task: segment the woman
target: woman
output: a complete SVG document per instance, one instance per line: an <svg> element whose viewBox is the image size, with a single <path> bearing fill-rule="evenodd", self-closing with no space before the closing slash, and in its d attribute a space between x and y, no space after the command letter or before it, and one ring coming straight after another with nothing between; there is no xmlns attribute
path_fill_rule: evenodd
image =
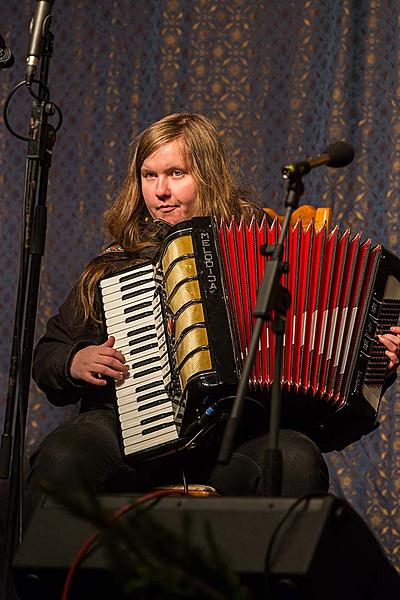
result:
<svg viewBox="0 0 400 600"><path fill-rule="evenodd" d="M127 176L115 203L106 214L106 224L114 242L86 268L80 280L58 314L49 321L46 333L39 342L35 351L33 377L52 403L58 405L81 402L80 415L71 422L62 425L47 437L33 457L29 486L30 502L37 495L40 482L71 492L84 486L91 492L144 490L165 483L182 482L182 469L187 481L207 483L222 494L245 495L260 493L263 477L263 463L267 441L263 419L249 420L242 429L231 462L226 466L217 465L218 443L210 443L199 450L145 462L132 467L123 462L119 447L114 406L115 398L114 381L120 381L128 375L124 356L114 348L115 338L106 336L102 325L96 285L102 276L153 257L157 251L166 227L198 215L222 217L229 219L258 215L261 211L241 196L228 165L224 145L215 127L203 116L192 114L172 114L153 124L140 134L133 145ZM314 491L327 491L329 483L326 465L318 449L310 439L298 432L282 429L280 437L283 459L282 495L295 496ZM398 329L384 339L392 367L397 366Z"/></svg>

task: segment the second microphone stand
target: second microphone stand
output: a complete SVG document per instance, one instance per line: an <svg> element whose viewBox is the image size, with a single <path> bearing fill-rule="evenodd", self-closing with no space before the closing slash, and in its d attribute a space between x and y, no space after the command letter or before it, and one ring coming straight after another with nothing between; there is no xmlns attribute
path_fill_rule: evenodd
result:
<svg viewBox="0 0 400 600"><path fill-rule="evenodd" d="M1 439L0 456L0 478L8 479L7 516L4 549L4 559L0 567L0 597L5 600L13 596L11 573L11 564L14 553L21 540L23 513L23 475L24 441L28 404L31 368L42 256L44 252L47 216L46 202L49 171L51 165L52 151L56 138L56 130L47 120L55 113L55 105L51 102L47 84L48 78L49 62L53 48L53 34L49 31L46 37L41 66L40 79L33 81L39 85L37 95L30 90L33 100L28 139L16 136L28 142L24 196L24 219L21 249L20 271L9 376L9 382L5 416L4 431ZM15 91L26 82L22 82L13 90Z"/></svg>
<svg viewBox="0 0 400 600"><path fill-rule="evenodd" d="M263 487L260 491L262 495L271 497L280 496L282 485L282 458L279 446L279 434L281 415L281 369L286 312L290 305L289 291L280 284L281 275L288 271L288 265L283 261L284 243L290 224L292 212L297 208L300 198L304 191L302 180L303 172L296 169L290 173L284 172L283 177L288 180L286 200L284 204L286 209L283 223L277 245L272 247L264 246L259 250L270 259L266 261L264 275L257 295L257 299L253 314L256 320L248 352L239 383L235 400L226 427L218 459L220 463L225 464L231 459L233 448L240 422L251 372L262 331L266 321L273 321L273 330L275 334L275 348L273 382L271 392L268 445L264 462L265 476L263 480Z"/></svg>

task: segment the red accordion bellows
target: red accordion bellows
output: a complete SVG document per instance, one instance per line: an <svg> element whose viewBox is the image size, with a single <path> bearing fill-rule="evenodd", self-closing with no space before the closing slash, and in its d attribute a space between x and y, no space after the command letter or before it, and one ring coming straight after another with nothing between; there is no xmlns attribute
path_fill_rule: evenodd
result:
<svg viewBox="0 0 400 600"><path fill-rule="evenodd" d="M372 247L370 239L362 243L360 235L351 236L349 229L342 233L336 227L329 235L325 227L316 232L313 223L305 230L299 221L288 233L284 255L289 267L288 275L282 275L282 283L288 288L292 302L287 313L281 381L284 388L311 393L316 396L324 396L328 402L340 407L348 395L351 381L356 379L357 360L368 360L366 383L370 382L377 392L384 380L388 363L383 347L376 339L376 335L386 331L398 321L400 289L399 281L388 273L381 273L385 266L382 245ZM251 337L254 321L251 315L255 304L257 291L263 276L265 259L260 252L261 244L276 245L281 226L275 222L270 226L265 219L260 225L253 221L249 226L244 223L222 224L219 229L222 260L230 299L231 311L241 353L245 359ZM270 387L274 368L274 338L269 321L261 337L250 382L253 387ZM374 305L374 290L382 286L386 289L378 289L380 318Z"/></svg>

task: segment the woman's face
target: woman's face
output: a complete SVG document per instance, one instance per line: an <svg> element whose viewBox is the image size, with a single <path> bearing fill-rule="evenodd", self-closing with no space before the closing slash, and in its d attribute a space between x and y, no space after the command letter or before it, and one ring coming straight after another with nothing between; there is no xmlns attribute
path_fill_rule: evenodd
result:
<svg viewBox="0 0 400 600"><path fill-rule="evenodd" d="M141 166L141 184L143 197L147 208L151 216L155 219L161 219L169 223L174 224L189 219L193 216L197 197L197 185L184 162L182 140L178 139L166 144L147 157Z"/></svg>

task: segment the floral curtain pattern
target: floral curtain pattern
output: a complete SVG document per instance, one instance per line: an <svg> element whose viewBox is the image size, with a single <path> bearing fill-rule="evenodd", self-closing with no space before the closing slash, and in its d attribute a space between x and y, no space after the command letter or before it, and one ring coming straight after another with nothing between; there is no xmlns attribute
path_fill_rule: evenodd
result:
<svg viewBox="0 0 400 600"><path fill-rule="evenodd" d="M234 150L247 186L255 191L258 204L282 211L285 189L279 173L282 163L321 153L328 143L345 138L357 149L354 162L344 170L318 169L307 176L304 202L333 208L334 221L399 252L400 120L399 40L400 4L381 0L279 0L267 2L200 0L102 0L95 3L75 0L52 5L55 49L50 68L51 97L61 108L65 119L55 146L48 196L49 216L46 253L43 263L36 335L40 335L49 316L55 311L88 260L99 251L103 243L102 216L123 177L130 139L148 123L172 111L204 112L219 127ZM346 450L329 455L333 492L348 498L375 532L394 563L400 568L399 547L400 436L400 385L394 385L381 405L379 430ZM17 280L23 182L26 146L9 135L0 117L0 181L2 193L0 205L0 309L0 424L3 420ZM2 6L0 31L15 54L15 67L0 72L0 109L14 84L23 79L29 22L36 4L30 0L15 0ZM30 452L44 435L74 411L51 408L41 393L32 385L26 447ZM26 93L21 92L11 106L10 117L16 129L24 134L28 128L30 103Z"/></svg>

